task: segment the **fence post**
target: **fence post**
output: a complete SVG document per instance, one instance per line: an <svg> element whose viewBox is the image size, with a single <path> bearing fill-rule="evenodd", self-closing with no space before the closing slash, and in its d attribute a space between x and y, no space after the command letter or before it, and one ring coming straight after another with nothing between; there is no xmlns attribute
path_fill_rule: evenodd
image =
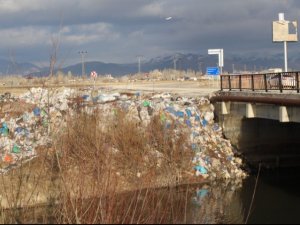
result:
<svg viewBox="0 0 300 225"><path fill-rule="evenodd" d="M254 79L254 75L252 73L251 78L252 83L251 81L252 88L252 91L255 91Z"/></svg>
<svg viewBox="0 0 300 225"><path fill-rule="evenodd" d="M232 90L231 81L231 76L229 74L228 78L229 84L229 90L231 91Z"/></svg>
<svg viewBox="0 0 300 225"><path fill-rule="evenodd" d="M279 89L282 94L283 91L282 78L282 73L279 73Z"/></svg>
<svg viewBox="0 0 300 225"><path fill-rule="evenodd" d="M242 90L242 75L239 75L239 88L241 92Z"/></svg>
<svg viewBox="0 0 300 225"><path fill-rule="evenodd" d="M264 74L264 81L265 87L265 91L268 92L267 78L267 74Z"/></svg>
<svg viewBox="0 0 300 225"><path fill-rule="evenodd" d="M299 86L299 72L297 72L296 75L296 83L297 93L300 93Z"/></svg>
<svg viewBox="0 0 300 225"><path fill-rule="evenodd" d="M221 84L220 82L221 91L223 91L223 77L224 76L220 75L220 80Z"/></svg>

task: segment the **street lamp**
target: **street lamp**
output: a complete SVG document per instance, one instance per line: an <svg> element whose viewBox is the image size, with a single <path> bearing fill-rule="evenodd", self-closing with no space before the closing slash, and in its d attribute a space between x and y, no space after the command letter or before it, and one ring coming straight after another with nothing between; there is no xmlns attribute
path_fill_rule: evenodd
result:
<svg viewBox="0 0 300 225"><path fill-rule="evenodd" d="M77 53L81 55L82 69L82 79L85 75L85 68L84 63L85 55L89 52L85 51L80 51Z"/></svg>

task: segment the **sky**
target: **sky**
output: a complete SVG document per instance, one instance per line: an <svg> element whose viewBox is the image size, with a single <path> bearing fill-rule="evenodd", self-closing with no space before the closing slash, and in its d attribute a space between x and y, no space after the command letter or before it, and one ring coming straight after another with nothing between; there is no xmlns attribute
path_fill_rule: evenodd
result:
<svg viewBox="0 0 300 225"><path fill-rule="evenodd" d="M40 66L45 66L49 65L51 55L57 47L57 64L68 65L81 62L79 51L86 51L85 60L118 63L128 63L137 61L137 56L143 56L144 60L156 57L178 53L193 53L206 55L209 48L224 48L224 55L269 55L283 53L283 43L272 43L272 21L278 20L278 13L285 13L285 20L300 20L300 0L294 0L48 0L0 0L0 58L13 60L19 62L30 62ZM289 53L294 54L300 53L299 43L289 43Z"/></svg>

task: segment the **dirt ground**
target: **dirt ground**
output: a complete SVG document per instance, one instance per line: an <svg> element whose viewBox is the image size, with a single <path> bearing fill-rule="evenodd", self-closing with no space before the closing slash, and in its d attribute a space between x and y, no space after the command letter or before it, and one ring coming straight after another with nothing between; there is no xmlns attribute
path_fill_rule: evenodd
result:
<svg viewBox="0 0 300 225"><path fill-rule="evenodd" d="M126 91L127 92L142 92L146 93L161 92L167 92L184 96L189 97L202 96L206 96L220 89L220 82L216 80L201 80L199 81L147 81L125 82L116 82L106 83L98 82L95 84L95 88L105 91L118 92ZM9 92L14 95L17 96L28 91L32 87L41 87L37 85L30 86L0 86L0 94L5 94L3 93ZM51 85L47 85L48 88L65 87L71 87L79 89L85 87L93 87L95 83L91 82L66 84Z"/></svg>

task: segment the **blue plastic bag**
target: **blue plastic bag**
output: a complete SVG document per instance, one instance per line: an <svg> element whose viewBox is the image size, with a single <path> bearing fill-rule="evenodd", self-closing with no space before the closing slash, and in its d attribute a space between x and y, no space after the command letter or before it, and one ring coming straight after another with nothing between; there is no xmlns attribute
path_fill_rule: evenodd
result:
<svg viewBox="0 0 300 225"><path fill-rule="evenodd" d="M184 112L180 111L177 111L176 114L177 117L184 118Z"/></svg>
<svg viewBox="0 0 300 225"><path fill-rule="evenodd" d="M194 168L195 170L200 172L202 174L206 174L209 172L202 166L195 166Z"/></svg>
<svg viewBox="0 0 300 225"><path fill-rule="evenodd" d="M191 110L187 109L185 110L189 119L191 116L192 118L192 114Z"/></svg>
<svg viewBox="0 0 300 225"><path fill-rule="evenodd" d="M202 126L205 127L209 124L208 123L204 118L201 122Z"/></svg>
<svg viewBox="0 0 300 225"><path fill-rule="evenodd" d="M185 122L187 126L191 128L192 126L192 124L190 120L186 120Z"/></svg>
<svg viewBox="0 0 300 225"><path fill-rule="evenodd" d="M175 113L177 113L175 109L172 107L166 107L165 110L166 111L176 116L177 114Z"/></svg>
<svg viewBox="0 0 300 225"><path fill-rule="evenodd" d="M41 112L41 109L37 107L33 109L33 112L35 116L40 116Z"/></svg>

